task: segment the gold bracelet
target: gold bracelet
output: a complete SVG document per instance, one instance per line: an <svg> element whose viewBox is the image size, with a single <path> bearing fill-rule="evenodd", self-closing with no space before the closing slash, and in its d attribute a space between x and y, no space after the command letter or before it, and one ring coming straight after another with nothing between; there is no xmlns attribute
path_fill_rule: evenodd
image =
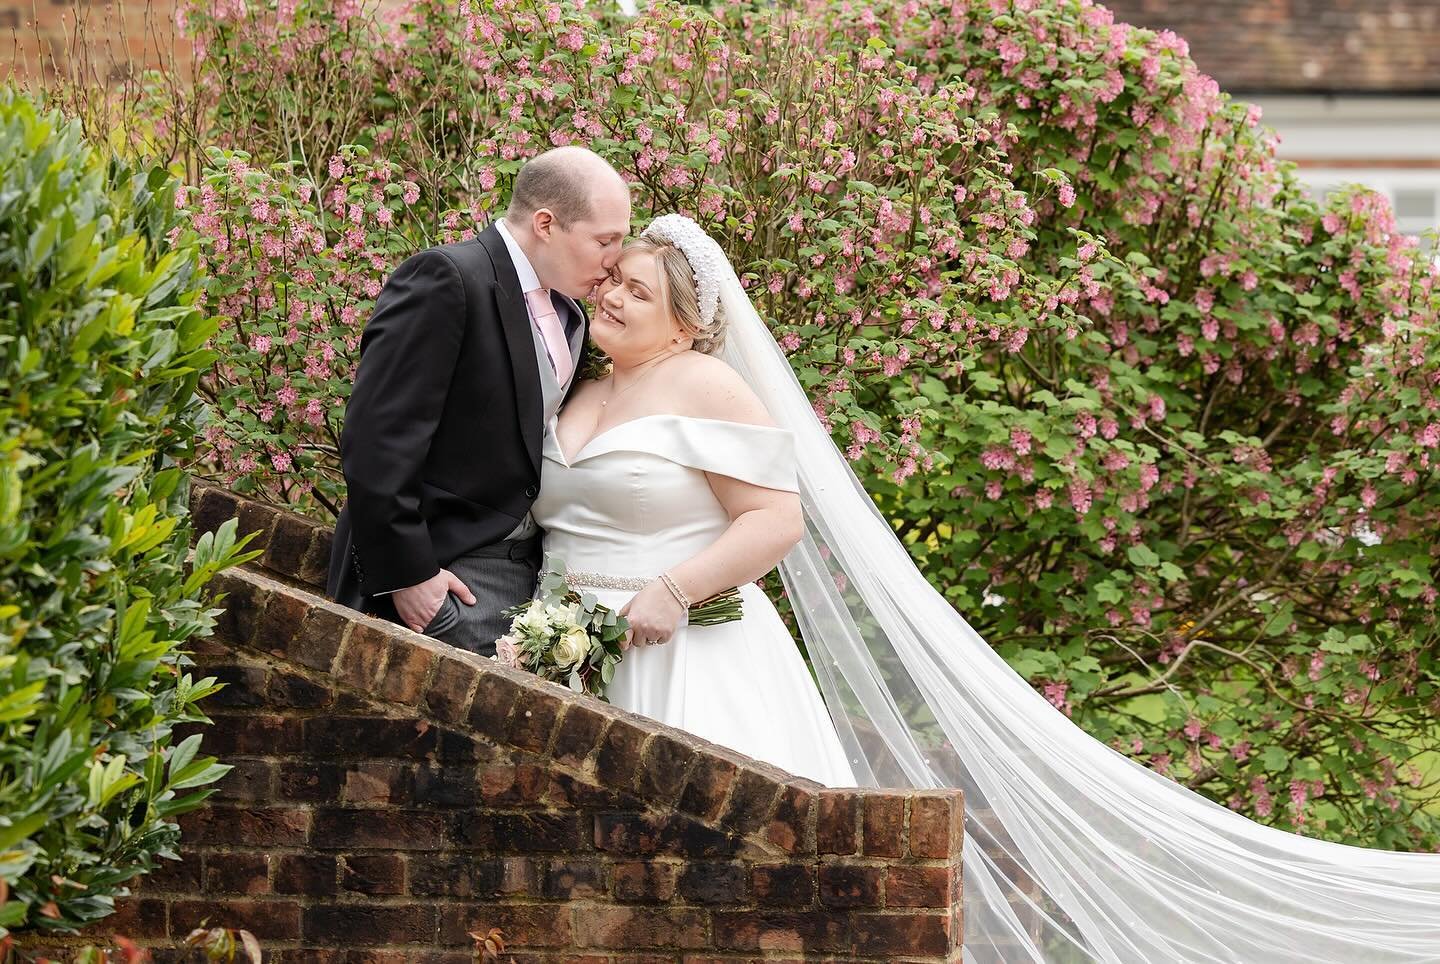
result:
<svg viewBox="0 0 1440 964"><path fill-rule="evenodd" d="M659 577L662 582L673 596L682 606L686 611L691 607L688 599L668 573L662 573Z"/></svg>

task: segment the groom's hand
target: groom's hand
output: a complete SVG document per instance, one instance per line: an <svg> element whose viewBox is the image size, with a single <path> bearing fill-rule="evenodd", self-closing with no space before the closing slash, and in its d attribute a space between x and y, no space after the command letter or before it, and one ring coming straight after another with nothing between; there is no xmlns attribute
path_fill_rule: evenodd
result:
<svg viewBox="0 0 1440 964"><path fill-rule="evenodd" d="M419 633L434 619L445 600L447 592L453 592L457 598L467 605L474 605L476 600L469 588L451 572L442 568L438 573L422 583L396 591L393 595L393 601L398 614L406 626Z"/></svg>

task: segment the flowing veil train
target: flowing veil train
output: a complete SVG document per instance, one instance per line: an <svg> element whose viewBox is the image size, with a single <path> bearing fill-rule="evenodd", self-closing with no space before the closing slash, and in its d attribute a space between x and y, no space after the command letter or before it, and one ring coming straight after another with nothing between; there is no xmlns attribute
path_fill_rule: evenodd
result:
<svg viewBox="0 0 1440 964"><path fill-rule="evenodd" d="M877 786L957 787L965 791L965 959L976 963L1089 961L1394 962L1440 961L1440 855L1384 852L1323 842L1259 825L1139 765L1085 734L1014 672L923 577L838 450L722 253L719 297L729 325L723 357L745 377L779 425L794 432L807 535L780 565L783 578L828 705L861 782Z"/></svg>

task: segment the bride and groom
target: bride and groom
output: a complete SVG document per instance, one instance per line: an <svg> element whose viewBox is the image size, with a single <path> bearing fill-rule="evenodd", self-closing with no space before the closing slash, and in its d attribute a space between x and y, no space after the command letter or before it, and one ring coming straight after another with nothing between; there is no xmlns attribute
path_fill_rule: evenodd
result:
<svg viewBox="0 0 1440 964"><path fill-rule="evenodd" d="M624 608L635 635L608 691L613 702L828 785L963 788L966 961L1440 961L1440 855L1381 852L1314 840L1259 825L1141 766L1087 735L1018 676L919 571L834 444L720 248L687 218L663 215L627 245L631 205L624 180L595 154L567 147L538 156L519 171L507 215L468 242L423 251L394 271L367 326L341 443L349 500L338 521L329 588L334 599L483 654L507 628L501 611L532 596L544 549L555 553L608 607ZM683 601L739 586L744 618L717 626L685 626ZM778 564L815 675L813 682L782 620L752 581ZM614 363L608 376L583 380L587 335ZM592 320L578 302L594 295Z"/></svg>
<svg viewBox="0 0 1440 964"><path fill-rule="evenodd" d="M740 287L720 247L687 217L666 215L626 244L631 212L628 185L601 157L579 148L558 148L529 161L518 174L507 214L470 241L422 251L397 268L383 291L361 341L361 358L341 437L349 499L337 526L329 589L337 600L486 656L509 625L501 612L531 597L545 553L563 560L573 583L628 617L632 639L607 695L616 704L831 786L856 783L838 736L790 633L754 581L773 569L803 534L793 444L737 371L718 357L734 324L764 325L753 314L731 319L721 303L721 287ZM685 625L687 602L739 587L744 615L739 621L701 627ZM607 376L582 379L590 339L613 363ZM593 319L579 304L594 296Z"/></svg>

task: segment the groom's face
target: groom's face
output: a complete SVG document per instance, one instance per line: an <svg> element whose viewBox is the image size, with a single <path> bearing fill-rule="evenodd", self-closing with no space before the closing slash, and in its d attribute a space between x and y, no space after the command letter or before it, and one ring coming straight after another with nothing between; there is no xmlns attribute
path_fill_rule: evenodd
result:
<svg viewBox="0 0 1440 964"><path fill-rule="evenodd" d="M592 199L590 217L562 225L549 216L549 211L536 212L538 218L544 215L546 224L536 224L536 233L542 242L543 264L535 265L544 285L577 299L588 298L609 275L619 257L630 222L630 204L628 192L613 189L599 192Z"/></svg>

